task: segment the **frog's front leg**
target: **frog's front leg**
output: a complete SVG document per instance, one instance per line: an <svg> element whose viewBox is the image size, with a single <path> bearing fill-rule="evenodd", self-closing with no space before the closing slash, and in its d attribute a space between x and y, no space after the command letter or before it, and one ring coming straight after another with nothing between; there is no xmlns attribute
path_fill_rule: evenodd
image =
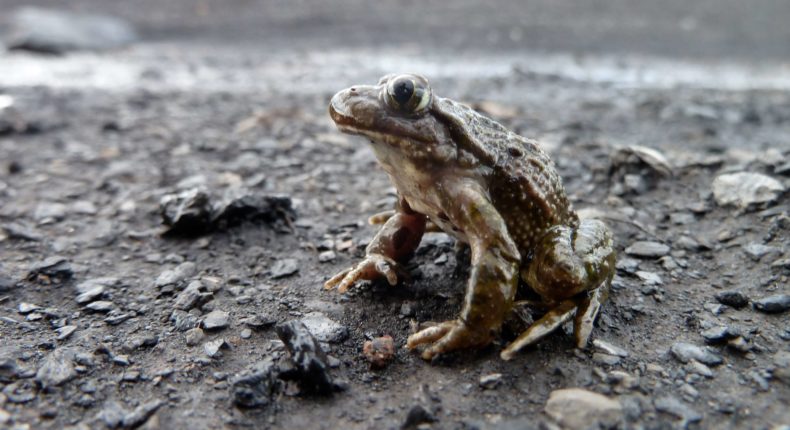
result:
<svg viewBox="0 0 790 430"><path fill-rule="evenodd" d="M550 229L539 243L524 277L529 286L538 293L546 303L555 303L554 307L502 351L501 357L506 360L512 358L517 351L536 342L559 327L568 320L574 317L574 335L577 347L582 349L586 346L596 317L602 304L606 300L615 269L615 254L611 232L603 223L597 220L583 220L577 227L555 226Z"/></svg>
<svg viewBox="0 0 790 430"><path fill-rule="evenodd" d="M508 232L505 222L483 192L476 185L459 183L443 188L450 193L448 197L454 210L447 213L452 223L462 229L469 241L472 254L472 266L462 309L459 318L428 328L410 336L407 341L407 348L411 349L424 344L432 344L422 352L423 359L430 360L435 355L459 349L487 346L500 329L505 318L511 310L517 287L520 255Z"/></svg>
<svg viewBox="0 0 790 430"><path fill-rule="evenodd" d="M372 280L384 276L390 285L395 285L398 281L399 262L402 262L409 258L418 246L425 231L426 216L412 211L404 201L395 213L391 215L367 247L365 258L358 264L339 273L324 283L325 289L337 288L342 294L358 280Z"/></svg>

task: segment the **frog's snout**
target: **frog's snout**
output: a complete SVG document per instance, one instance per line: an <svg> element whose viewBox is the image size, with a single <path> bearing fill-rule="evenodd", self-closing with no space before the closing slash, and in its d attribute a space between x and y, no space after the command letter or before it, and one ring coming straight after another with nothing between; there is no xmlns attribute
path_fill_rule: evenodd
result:
<svg viewBox="0 0 790 430"><path fill-rule="evenodd" d="M375 118L375 114L379 109L378 87L368 86L354 86L339 92L332 97L329 106L329 113L331 118L342 131L349 132L353 132L360 129L369 129L371 126L370 122Z"/></svg>

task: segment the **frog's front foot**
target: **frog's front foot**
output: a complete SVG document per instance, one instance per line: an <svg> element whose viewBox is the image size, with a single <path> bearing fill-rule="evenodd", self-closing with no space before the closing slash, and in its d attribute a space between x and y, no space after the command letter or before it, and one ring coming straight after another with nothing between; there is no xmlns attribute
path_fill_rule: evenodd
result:
<svg viewBox="0 0 790 430"><path fill-rule="evenodd" d="M396 261L383 255L377 254L368 254L361 262L337 274L324 283L324 288L328 290L335 288L341 293L345 292L356 282L360 280L373 280L382 277L386 278L390 285L396 285L398 281L398 273L403 274L402 270Z"/></svg>
<svg viewBox="0 0 790 430"><path fill-rule="evenodd" d="M451 320L422 330L410 336L407 340L407 348L411 350L421 345L432 344L422 352L422 358L426 360L430 360L437 355L461 349L484 347L490 343L493 337L491 333L487 333L471 330L462 320Z"/></svg>

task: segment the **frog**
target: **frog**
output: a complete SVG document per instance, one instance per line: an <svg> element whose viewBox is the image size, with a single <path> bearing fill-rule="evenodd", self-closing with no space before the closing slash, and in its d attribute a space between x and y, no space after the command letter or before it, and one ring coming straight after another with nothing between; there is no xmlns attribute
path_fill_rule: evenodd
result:
<svg viewBox="0 0 790 430"><path fill-rule="evenodd" d="M612 232L598 219L580 219L567 196L555 164L536 140L520 136L465 104L435 95L426 77L415 74L392 74L382 77L376 85L354 85L333 95L328 112L339 131L369 139L376 158L398 192L395 210L372 218L382 226L366 247L364 259L325 281L324 288L344 293L359 281L383 279L394 286L407 275L403 265L412 257L426 231L441 230L470 248L470 269L459 317L424 328L407 337L406 349L422 349L421 357L428 360L454 351L487 347L499 337L504 323L519 305L537 307L546 312L499 352L502 360L511 360L519 350L536 343L572 319L575 347L586 348L597 316L608 297L615 270L616 255ZM526 301L516 301L520 285L535 299Z"/></svg>

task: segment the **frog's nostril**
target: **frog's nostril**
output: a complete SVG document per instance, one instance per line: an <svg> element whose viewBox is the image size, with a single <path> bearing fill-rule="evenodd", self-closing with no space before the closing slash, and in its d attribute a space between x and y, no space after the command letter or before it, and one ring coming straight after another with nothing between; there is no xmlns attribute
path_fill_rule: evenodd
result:
<svg viewBox="0 0 790 430"><path fill-rule="evenodd" d="M355 87L351 87L349 90L350 92L355 93L357 91Z"/></svg>

